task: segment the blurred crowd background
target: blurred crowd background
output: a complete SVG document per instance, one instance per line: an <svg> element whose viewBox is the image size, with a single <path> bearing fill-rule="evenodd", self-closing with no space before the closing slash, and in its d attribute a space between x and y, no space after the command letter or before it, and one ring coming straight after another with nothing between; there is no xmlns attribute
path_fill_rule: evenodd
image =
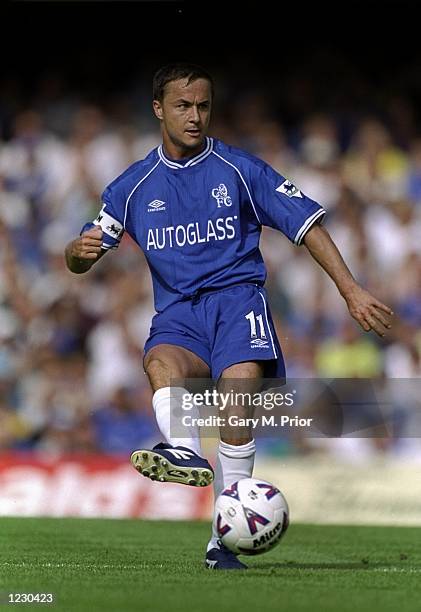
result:
<svg viewBox="0 0 421 612"><path fill-rule="evenodd" d="M87 275L74 275L65 269L63 254L66 243L78 235L83 224L98 215L103 188L129 165L160 143L159 129L151 109L151 75L160 64L150 62L117 86L107 82L107 67L88 56L82 81L69 78L69 71L44 70L21 82L17 73L0 80L0 449L34 449L53 453L101 451L126 454L138 446L160 441L151 406L151 393L140 363L153 312L150 275L142 253L127 235L117 251L107 255ZM395 312L393 329L382 339L364 333L352 319L332 282L311 258L305 247L295 247L282 235L265 227L261 244L267 266L270 301L290 378L324 377L402 378L413 379L421 376L421 122L415 65L410 65L391 83L380 83L359 66L324 49L309 63L303 61L285 73L270 70L246 80L247 65L238 71L235 58L223 65L205 64L215 75L217 96L211 134L264 159L328 210L325 223L357 280ZM264 441L260 444L270 453L298 453L314 451L311 441ZM402 448L400 440L381 438L366 442L379 452L396 453ZM405 403L408 432L410 432L411 402Z"/></svg>

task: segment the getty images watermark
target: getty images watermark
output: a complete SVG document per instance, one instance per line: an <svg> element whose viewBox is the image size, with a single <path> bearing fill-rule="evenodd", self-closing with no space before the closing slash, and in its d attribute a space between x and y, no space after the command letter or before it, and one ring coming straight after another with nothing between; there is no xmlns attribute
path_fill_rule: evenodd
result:
<svg viewBox="0 0 421 612"><path fill-rule="evenodd" d="M236 427L250 427L254 429L258 427L310 427L313 421L313 417L305 418L283 414L279 415L262 413L257 416L248 416L236 414L225 414L235 408L245 407L254 409L258 408L268 412L281 407L291 408L294 404L295 389L285 393L277 392L256 393L231 391L225 392L207 389L202 392L192 393L184 392L181 397L182 401L181 406L184 411L190 411L194 408L215 408L224 414L211 414L207 416L196 416L192 414L183 414L180 421L184 427L223 427L227 426Z"/></svg>
<svg viewBox="0 0 421 612"><path fill-rule="evenodd" d="M183 379L171 381L172 396L170 428L173 437L186 438L196 435L200 427L200 437L215 437L221 433L221 428L226 428L230 437L237 429L241 438L246 428L256 437L318 437L413 438L421 438L421 379L381 379L263 379L259 380L222 378L216 379Z"/></svg>

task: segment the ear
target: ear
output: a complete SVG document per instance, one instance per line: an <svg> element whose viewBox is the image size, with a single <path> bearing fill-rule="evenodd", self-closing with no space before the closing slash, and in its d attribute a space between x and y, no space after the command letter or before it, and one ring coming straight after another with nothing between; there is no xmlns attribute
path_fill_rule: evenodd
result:
<svg viewBox="0 0 421 612"><path fill-rule="evenodd" d="M157 100L153 100L153 106L154 112L156 116L159 120L162 120L163 118L163 112L161 103Z"/></svg>

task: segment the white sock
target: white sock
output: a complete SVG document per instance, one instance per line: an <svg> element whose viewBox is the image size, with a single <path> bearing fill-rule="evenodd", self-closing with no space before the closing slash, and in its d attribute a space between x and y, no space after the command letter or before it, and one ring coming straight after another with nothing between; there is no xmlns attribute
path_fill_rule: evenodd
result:
<svg viewBox="0 0 421 612"><path fill-rule="evenodd" d="M183 446L189 448L199 455L202 455L199 428L196 424L184 428L189 435L185 438L175 437L171 436L171 425L182 425L179 416L175 417L174 412L181 413L185 411L182 407L182 396L186 394L190 395L186 389L179 387L165 387L156 391L153 396L152 402L158 426L166 441L173 446ZM199 418L200 415L197 407L193 406L186 414L190 415L194 418Z"/></svg>
<svg viewBox="0 0 421 612"><path fill-rule="evenodd" d="M256 448L255 441L252 440L246 444L237 446L228 444L222 441L220 442L216 466L214 484L213 482L214 492L215 501L222 491L237 481L246 478L251 478L253 471L255 454ZM220 538L212 526L212 536L207 547L207 551L218 546L218 539Z"/></svg>

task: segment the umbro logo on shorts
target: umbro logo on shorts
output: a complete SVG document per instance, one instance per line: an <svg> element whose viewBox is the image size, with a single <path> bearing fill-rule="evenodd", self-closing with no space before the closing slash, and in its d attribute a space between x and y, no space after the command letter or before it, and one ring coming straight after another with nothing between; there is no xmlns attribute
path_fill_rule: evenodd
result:
<svg viewBox="0 0 421 612"><path fill-rule="evenodd" d="M268 342L267 340L263 340L258 338L258 339L251 340L251 348L268 348Z"/></svg>
<svg viewBox="0 0 421 612"><path fill-rule="evenodd" d="M166 202L156 199L154 200L148 204L148 212L153 212L164 211L166 210L165 206Z"/></svg>

